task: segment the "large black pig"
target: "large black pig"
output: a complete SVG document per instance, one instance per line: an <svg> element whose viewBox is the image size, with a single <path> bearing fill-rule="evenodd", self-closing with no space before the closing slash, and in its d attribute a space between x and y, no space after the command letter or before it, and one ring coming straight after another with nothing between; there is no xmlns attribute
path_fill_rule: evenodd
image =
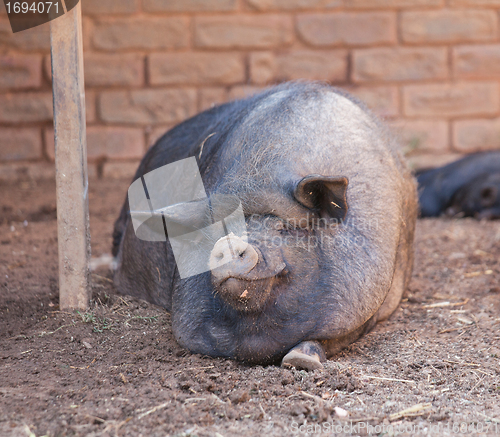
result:
<svg viewBox="0 0 500 437"><path fill-rule="evenodd" d="M421 217L435 217L445 214L449 216L467 216L490 219L500 218L500 151L491 151L468 155L461 159L439 168L423 171L417 173Z"/></svg>
<svg viewBox="0 0 500 437"><path fill-rule="evenodd" d="M208 197L231 195L241 200L248 227L248 245L232 234L226 237L240 251L230 263L217 268L218 261L224 255L217 242L210 256L211 271L184 279L180 278L169 243L140 241L134 233L127 201L115 226L113 252L118 262L115 283L119 291L165 307L172 315L172 330L179 344L195 353L232 358L254 363L271 363L283 358L283 363L311 368L321 367L319 362L357 339L378 321L387 318L396 308L411 275L413 256L413 240L417 209L416 187L392 137L375 117L352 97L327 85L308 83L288 83L273 88L250 98L215 107L188 120L169 131L147 152L137 171L135 179L163 166L188 157L196 157Z"/></svg>

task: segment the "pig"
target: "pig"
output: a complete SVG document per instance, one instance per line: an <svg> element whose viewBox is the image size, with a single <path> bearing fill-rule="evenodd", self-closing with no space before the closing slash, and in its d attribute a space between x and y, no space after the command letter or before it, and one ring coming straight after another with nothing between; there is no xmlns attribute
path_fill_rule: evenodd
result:
<svg viewBox="0 0 500 437"><path fill-rule="evenodd" d="M500 151L491 151L468 155L461 159L439 168L417 172L420 212L421 217L437 217L444 214L451 216L473 216L477 218L498 218L500 207Z"/></svg>
<svg viewBox="0 0 500 437"><path fill-rule="evenodd" d="M321 362L356 340L397 308L412 273L414 231L417 213L416 183L399 151L399 144L381 122L355 98L326 84L300 82L281 84L249 98L216 106L176 126L157 141L148 151L139 166L134 180L165 165L191 157L196 158L208 198L233 195L241 202L247 227L246 238L230 233L216 242L210 254L209 267L204 273L181 279L169 242L150 242L141 240L134 234L128 202L124 204L114 229L113 250L118 266L113 279L119 292L141 298L165 308L171 313L173 335L180 345L194 353L261 364L279 363L309 369L322 368ZM173 206L178 222L193 220L194 204Z"/></svg>
<svg viewBox="0 0 500 437"><path fill-rule="evenodd" d="M446 215L452 217L474 217L480 220L484 219L491 220L500 218L500 170L492 173L484 173L469 182L456 191L451 200L450 205L445 212Z"/></svg>

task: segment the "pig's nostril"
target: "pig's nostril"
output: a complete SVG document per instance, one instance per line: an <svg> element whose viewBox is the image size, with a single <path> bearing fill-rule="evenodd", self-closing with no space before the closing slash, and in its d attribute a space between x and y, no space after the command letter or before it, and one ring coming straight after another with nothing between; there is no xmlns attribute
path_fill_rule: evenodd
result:
<svg viewBox="0 0 500 437"><path fill-rule="evenodd" d="M259 256L255 248L235 235L231 234L223 237L216 242L210 256L209 262L209 266L213 276L219 284L229 278L248 274L255 266L259 260Z"/></svg>

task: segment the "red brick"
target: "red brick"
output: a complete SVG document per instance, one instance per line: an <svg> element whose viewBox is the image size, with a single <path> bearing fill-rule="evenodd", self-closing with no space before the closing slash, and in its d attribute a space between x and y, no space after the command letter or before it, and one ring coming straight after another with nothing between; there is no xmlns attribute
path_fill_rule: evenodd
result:
<svg viewBox="0 0 500 437"><path fill-rule="evenodd" d="M13 33L7 17L3 18L0 18L0 47L4 47L10 49L18 49L26 51L50 51L50 26L46 24L31 29L25 30L21 32Z"/></svg>
<svg viewBox="0 0 500 437"><path fill-rule="evenodd" d="M51 127L49 128L45 128L43 133L44 143L44 149L46 157L53 161L55 160L55 146L54 129L55 128Z"/></svg>
<svg viewBox="0 0 500 437"><path fill-rule="evenodd" d="M170 89L149 89L147 90L125 91L114 91L104 92L100 95L99 102L99 107L101 119L106 122L114 123L149 124L166 124L179 122L190 116L195 114L197 106L197 98L195 89L180 89L176 90Z"/></svg>
<svg viewBox="0 0 500 437"><path fill-rule="evenodd" d="M315 13L299 15L297 19L297 25L298 33L302 40L311 45L317 46L368 45L388 44L395 43L397 38L396 31L396 17L395 13L389 12L372 12L370 13L358 12L356 13Z"/></svg>
<svg viewBox="0 0 500 437"><path fill-rule="evenodd" d="M347 80L347 52L343 50L324 51L299 50L284 54L276 56L276 68L275 77L277 81L282 81L300 79L318 80L338 82Z"/></svg>
<svg viewBox="0 0 500 437"><path fill-rule="evenodd" d="M206 48L262 48L279 47L290 44L293 39L293 27L291 17L280 15L257 15L253 16L225 16L199 17L195 19L195 43L197 47Z"/></svg>
<svg viewBox="0 0 500 437"><path fill-rule="evenodd" d="M275 81L282 81L299 79L320 80L336 82L347 80L347 52L343 50L318 51L306 50L297 50L287 53L274 54L269 52L252 53L250 57L250 75L252 83L263 84Z"/></svg>
<svg viewBox="0 0 500 437"><path fill-rule="evenodd" d="M85 15L119 14L129 14L137 12L138 10L137 0L82 0L82 10Z"/></svg>
<svg viewBox="0 0 500 437"><path fill-rule="evenodd" d="M143 129L138 128L98 126L87 126L87 155L88 159L92 160L103 157L114 159L128 159L141 158L144 153L144 145L145 141ZM45 140L47 156L54 161L54 130L48 127L45 131Z"/></svg>
<svg viewBox="0 0 500 437"><path fill-rule="evenodd" d="M87 170L88 178L91 180L96 178L100 178L101 176L97 168L99 166L94 163L88 162L87 166Z"/></svg>
<svg viewBox="0 0 500 437"><path fill-rule="evenodd" d="M94 19L88 16L82 16L82 35L83 49L84 53L93 49L92 44L92 39L94 31Z"/></svg>
<svg viewBox="0 0 500 437"><path fill-rule="evenodd" d="M362 101L377 114L382 117L395 117L399 115L399 99L397 87L391 86L380 86L376 87L363 87L349 88L348 91Z"/></svg>
<svg viewBox="0 0 500 437"><path fill-rule="evenodd" d="M126 54L115 55L111 54L97 54L87 54L84 59L85 77L85 82L86 86L96 87L103 86L140 86L144 84L144 58L142 55Z"/></svg>
<svg viewBox="0 0 500 437"><path fill-rule="evenodd" d="M448 0L451 7L452 6L469 6L474 7L485 6L500 7L500 0Z"/></svg>
<svg viewBox="0 0 500 437"><path fill-rule="evenodd" d="M155 53L149 56L149 67L150 83L154 85L197 84L209 84L213 85L222 84L228 85L245 81L245 68L243 55L236 53Z"/></svg>
<svg viewBox="0 0 500 437"><path fill-rule="evenodd" d="M86 90L85 93L86 115L86 121L87 123L91 123L95 121L96 119L96 95L94 91Z"/></svg>
<svg viewBox="0 0 500 437"><path fill-rule="evenodd" d="M52 78L51 65L51 57L52 56L48 55L44 57L43 64L43 72L44 78L50 82L51 82Z"/></svg>
<svg viewBox="0 0 500 437"><path fill-rule="evenodd" d="M265 87L261 86L241 85L243 86L236 86L231 88L229 92L229 100L233 100L242 99L249 97L258 93L265 89Z"/></svg>
<svg viewBox="0 0 500 437"><path fill-rule="evenodd" d="M41 157L42 147L41 131L37 128L8 128L0 127L0 161L21 160L37 159Z"/></svg>
<svg viewBox="0 0 500 437"><path fill-rule="evenodd" d="M103 169L103 177L113 179L126 179L129 181L133 178L137 170L140 161L135 161L131 162L105 162Z"/></svg>
<svg viewBox="0 0 500 437"><path fill-rule="evenodd" d="M233 11L237 9L237 0L159 0L143 0L143 7L144 11L149 12L206 12L229 11Z"/></svg>
<svg viewBox="0 0 500 437"><path fill-rule="evenodd" d="M356 82L383 81L413 81L433 79L445 79L448 75L447 49L443 48L407 48L399 47L397 48L376 48L372 49L356 50L353 55L353 79Z"/></svg>
<svg viewBox="0 0 500 437"><path fill-rule="evenodd" d="M454 148L460 152L464 152L469 153L479 151L495 149L500 149L500 119L488 119L464 120L455 122L453 126Z"/></svg>
<svg viewBox="0 0 500 437"><path fill-rule="evenodd" d="M111 51L129 49L160 49L183 48L187 46L188 42L189 28L187 19L174 17L165 17L159 18L147 17L134 17L132 18L108 19L100 19L95 22L92 38L92 43L96 48Z"/></svg>
<svg viewBox="0 0 500 437"><path fill-rule="evenodd" d="M497 15L494 11L482 10L441 10L439 11L424 11L406 12L402 14L401 23L401 33L403 41L409 43L449 43L467 41L486 41L495 39L497 37L498 25L497 26L498 19Z"/></svg>
<svg viewBox="0 0 500 437"><path fill-rule="evenodd" d="M417 155L408 157L408 161L411 168L415 170L435 168L446 165L459 159L464 156L459 154L453 153L447 153L441 155L431 154Z"/></svg>
<svg viewBox="0 0 500 437"><path fill-rule="evenodd" d="M498 79L500 76L500 45L488 45L482 46L478 45L458 47L454 48L453 55L454 73L456 77L463 78L489 78Z"/></svg>
<svg viewBox="0 0 500 437"><path fill-rule="evenodd" d="M38 55L23 55L17 54L15 55L8 55L0 56L0 88L9 89L35 88L41 86L42 80L42 57Z"/></svg>
<svg viewBox="0 0 500 437"><path fill-rule="evenodd" d="M156 141L172 128L176 125L175 124L171 124L169 125L155 126L151 128L146 129L147 135L147 149L148 149L153 145L157 142Z"/></svg>
<svg viewBox="0 0 500 437"><path fill-rule="evenodd" d="M476 115L494 115L498 113L499 107L499 88L497 83L491 82L466 82L468 83L446 84L414 85L405 87L404 92L404 108L405 114L409 116L441 117L452 117Z"/></svg>
<svg viewBox="0 0 500 437"><path fill-rule="evenodd" d="M89 88L95 86L110 86L112 81L116 81L114 85L126 85L127 80L132 85L144 85L144 58L142 55L124 54L117 55L93 53L85 54L84 64L86 91L85 89L86 98L92 92ZM52 81L51 61L50 55L45 57L43 64L44 74L48 82ZM90 111L87 105L87 122L95 120L95 110ZM95 106L95 95L89 102ZM101 77L99 76L113 75L113 78ZM106 66L106 59L110 59L109 66ZM121 64L125 71L118 71ZM124 61L130 61L131 65L126 64ZM106 80L110 82L105 85Z"/></svg>
<svg viewBox="0 0 500 437"><path fill-rule="evenodd" d="M223 103L227 101L227 93L225 88L217 87L212 87L208 88L203 88L199 90L198 110L201 111L208 109L218 104Z"/></svg>
<svg viewBox="0 0 500 437"><path fill-rule="evenodd" d="M342 6L342 0L246 0L248 5L252 8L259 11L263 11L288 10L292 11L296 10L319 9L333 9Z"/></svg>
<svg viewBox="0 0 500 437"><path fill-rule="evenodd" d="M444 5L444 0L345 0L344 4L346 8L359 9L397 9L408 8L431 7L435 7Z"/></svg>
<svg viewBox="0 0 500 437"><path fill-rule="evenodd" d="M17 181L48 180L55 180L55 171L54 164L40 162L34 163L22 162L24 163L12 162L5 164L0 164L0 181L11 183Z"/></svg>
<svg viewBox="0 0 500 437"><path fill-rule="evenodd" d="M406 155L410 155L426 153L437 153L442 154L449 151L449 135L448 122L443 120L397 120L390 123L392 127L402 142L401 146L403 151Z"/></svg>
<svg viewBox="0 0 500 437"><path fill-rule="evenodd" d="M87 135L88 157L92 159L103 155L111 159L116 158L126 159L135 158L142 158L145 146L145 137L142 129L125 127L116 127L92 126L87 128Z"/></svg>
<svg viewBox="0 0 500 437"><path fill-rule="evenodd" d="M249 59L250 73L250 79L252 83L259 84L264 84L273 81L275 77L276 69L276 55L272 52L269 51L265 52L256 52L251 54Z"/></svg>
<svg viewBox="0 0 500 437"><path fill-rule="evenodd" d="M52 93L17 93L11 94L0 95L0 122L15 123L22 123L52 121Z"/></svg>

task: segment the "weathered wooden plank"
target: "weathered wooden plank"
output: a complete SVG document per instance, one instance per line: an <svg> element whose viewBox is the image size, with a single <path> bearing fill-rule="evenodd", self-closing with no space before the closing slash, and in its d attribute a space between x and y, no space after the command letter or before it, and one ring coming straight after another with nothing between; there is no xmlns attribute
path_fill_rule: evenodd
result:
<svg viewBox="0 0 500 437"><path fill-rule="evenodd" d="M86 140L85 105L81 16L81 1L76 7L63 16L51 22L51 48L54 109L56 178L58 232L59 270L60 309L76 308L84 309L88 307L90 292L90 245Z"/></svg>

